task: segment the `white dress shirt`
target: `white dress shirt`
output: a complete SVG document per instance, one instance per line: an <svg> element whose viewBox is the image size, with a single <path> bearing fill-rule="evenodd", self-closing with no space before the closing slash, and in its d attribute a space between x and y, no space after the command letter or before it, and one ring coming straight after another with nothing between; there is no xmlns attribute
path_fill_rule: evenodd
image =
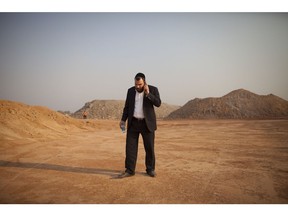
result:
<svg viewBox="0 0 288 216"><path fill-rule="evenodd" d="M136 118L140 119L144 119L143 104L144 95L144 91L141 93L139 93L136 89L135 92L136 90L135 100L134 115L132 115Z"/></svg>

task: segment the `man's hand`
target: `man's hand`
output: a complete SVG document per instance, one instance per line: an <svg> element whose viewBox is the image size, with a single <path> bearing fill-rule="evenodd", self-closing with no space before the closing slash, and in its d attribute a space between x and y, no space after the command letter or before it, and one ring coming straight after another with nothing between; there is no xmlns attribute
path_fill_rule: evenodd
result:
<svg viewBox="0 0 288 216"><path fill-rule="evenodd" d="M145 82L144 88L144 92L146 96L149 94L149 87Z"/></svg>
<svg viewBox="0 0 288 216"><path fill-rule="evenodd" d="M119 125L122 130L123 125L125 128L125 122L124 121L120 121Z"/></svg>

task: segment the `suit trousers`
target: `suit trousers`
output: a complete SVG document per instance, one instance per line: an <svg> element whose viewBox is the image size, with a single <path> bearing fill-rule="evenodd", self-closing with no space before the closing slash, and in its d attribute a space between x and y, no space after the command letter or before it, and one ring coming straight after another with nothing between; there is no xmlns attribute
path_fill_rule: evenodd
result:
<svg viewBox="0 0 288 216"><path fill-rule="evenodd" d="M141 120L135 119L137 118L133 118L131 122L131 126L129 127L127 131L126 142L126 155L125 164L126 172L133 173L134 175L136 166L138 151L139 134L140 135L141 134L143 141L146 155L145 160L146 170L147 172L156 170L155 169L155 156L154 147L155 133L154 131L150 132L147 127L145 120L145 119Z"/></svg>

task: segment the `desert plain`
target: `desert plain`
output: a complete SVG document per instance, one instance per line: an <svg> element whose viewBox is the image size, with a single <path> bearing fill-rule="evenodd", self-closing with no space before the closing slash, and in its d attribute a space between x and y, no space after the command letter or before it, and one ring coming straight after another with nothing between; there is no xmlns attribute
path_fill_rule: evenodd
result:
<svg viewBox="0 0 288 216"><path fill-rule="evenodd" d="M156 133L155 149L156 153L156 178L151 178L145 172L145 153L141 137L140 138L136 175L132 177L121 179L116 177L124 170L125 150L125 138L126 134L121 132L118 120L88 120L79 120L81 127L70 127L68 122L64 122L62 127L53 125L47 121L46 129L33 127L33 133L23 136L12 136L8 130L2 133L0 138L0 203L25 204L133 204L252 204L288 204L288 120L158 120L158 129Z"/></svg>

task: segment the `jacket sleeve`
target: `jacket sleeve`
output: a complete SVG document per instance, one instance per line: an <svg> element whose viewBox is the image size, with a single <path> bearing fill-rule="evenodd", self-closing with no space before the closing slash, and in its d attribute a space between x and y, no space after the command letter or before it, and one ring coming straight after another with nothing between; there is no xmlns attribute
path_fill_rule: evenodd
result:
<svg viewBox="0 0 288 216"><path fill-rule="evenodd" d="M159 92L157 87L150 87L151 90L147 96L147 98L151 101L154 106L159 107L161 106L161 101Z"/></svg>
<svg viewBox="0 0 288 216"><path fill-rule="evenodd" d="M125 103L124 109L123 107L123 112L121 120L125 122L126 121L128 117L129 105L129 101L128 94L129 96L129 91L128 89Z"/></svg>

